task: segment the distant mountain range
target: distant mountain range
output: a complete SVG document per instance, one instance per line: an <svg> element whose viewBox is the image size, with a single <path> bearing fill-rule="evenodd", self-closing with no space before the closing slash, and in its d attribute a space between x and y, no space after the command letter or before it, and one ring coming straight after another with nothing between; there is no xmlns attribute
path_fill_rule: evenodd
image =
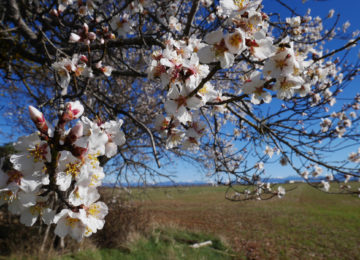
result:
<svg viewBox="0 0 360 260"><path fill-rule="evenodd" d="M179 182L163 181L165 182L151 183L153 184L147 183L148 184L140 183L124 183L120 185L116 185L118 186L122 186L127 187L125 186L136 187L146 187L144 186L151 187L163 187L182 186L202 186L211 185L211 183L202 181L191 181L187 182L183 181L184 182ZM108 187L114 187L114 184L112 183L103 183L102 187L103 186Z"/></svg>
<svg viewBox="0 0 360 260"><path fill-rule="evenodd" d="M149 184L148 182L147 184L141 183L123 183L122 185L118 185L116 186L131 187L169 187L178 186L182 187L199 186L208 186L215 185L215 183L198 180L196 181L185 181L175 182L167 181ZM280 177L274 177L264 178L263 181L267 183L267 182L275 184L281 184L295 182L305 182L303 178L297 175L292 175L294 176ZM316 178L310 178L309 182L319 182L323 180L327 180L325 176L320 176ZM334 178L339 181L343 182L345 178L340 175L335 175ZM114 187L114 183L103 183L103 185L101 186L108 187ZM353 177L350 181L354 181Z"/></svg>

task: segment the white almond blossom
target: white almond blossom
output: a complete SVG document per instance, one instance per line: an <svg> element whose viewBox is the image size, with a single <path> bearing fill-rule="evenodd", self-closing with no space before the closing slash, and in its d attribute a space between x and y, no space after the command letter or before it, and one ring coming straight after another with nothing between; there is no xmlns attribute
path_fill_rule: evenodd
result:
<svg viewBox="0 0 360 260"><path fill-rule="evenodd" d="M323 187L323 190L327 192L330 190L330 183L326 181L322 180L321 183Z"/></svg>
<svg viewBox="0 0 360 260"><path fill-rule="evenodd" d="M179 120L180 122L185 124L189 121L191 122L192 118L190 113L188 109L187 96L188 94L184 87L180 85L176 85L170 88L167 96L168 98L164 105L166 113L173 116ZM196 99L191 99L195 101L195 102L191 102L192 107L196 107L197 103L198 103L200 107L201 100L199 98L196 103Z"/></svg>
<svg viewBox="0 0 360 260"><path fill-rule="evenodd" d="M90 186L92 187L88 186L77 185L74 189L70 194L69 197L69 201L73 206L88 205L96 201L100 198L100 194L98 192L96 187Z"/></svg>
<svg viewBox="0 0 360 260"><path fill-rule="evenodd" d="M329 181L333 181L334 179L334 178L333 174L328 174L326 177L327 180Z"/></svg>
<svg viewBox="0 0 360 260"><path fill-rule="evenodd" d="M247 11L251 9L255 9L261 4L262 0L220 0L220 5L224 12L224 14L229 16L232 15L241 15Z"/></svg>
<svg viewBox="0 0 360 260"><path fill-rule="evenodd" d="M284 77L279 77L276 82L274 86L274 90L277 90L277 97L280 99L288 99L292 98L295 93L296 89L299 89L304 82L304 81L301 77L297 77L289 75L290 76Z"/></svg>
<svg viewBox="0 0 360 260"><path fill-rule="evenodd" d="M67 235L69 235L73 238L78 241L82 240L85 235L86 229L86 224L81 221L80 217L80 213L72 211L68 209L64 209L54 217L54 221L53 221L56 225L56 227L54 231L55 234L62 238L63 238Z"/></svg>
<svg viewBox="0 0 360 260"><path fill-rule="evenodd" d="M50 162L50 150L48 146L47 142L41 140L37 132L28 136L22 137L19 138L18 142L14 144L14 148L18 152L10 157L10 161L13 163L14 171L10 172L11 178L16 179L19 185L23 184L22 189L29 191L35 191L40 185L49 183L49 177L45 174L46 170L45 162Z"/></svg>
<svg viewBox="0 0 360 260"><path fill-rule="evenodd" d="M278 48L277 52L266 61L264 65L263 71L266 76L270 76L276 78L283 77L287 77L292 74L297 75L300 69L300 65L296 58L292 43L288 44L289 43L282 43L281 47Z"/></svg>
<svg viewBox="0 0 360 260"><path fill-rule="evenodd" d="M274 149L268 146L266 146L264 153L270 157L271 159L274 153Z"/></svg>
<svg viewBox="0 0 360 260"><path fill-rule="evenodd" d="M320 123L321 129L321 131L325 133L326 132L328 131L332 124L332 121L328 118L322 119L324 118L320 119L323 121Z"/></svg>
<svg viewBox="0 0 360 260"><path fill-rule="evenodd" d="M165 117L165 116L161 114L157 116L155 120L155 130L156 130L162 133L170 126L171 118L169 117Z"/></svg>
<svg viewBox="0 0 360 260"><path fill-rule="evenodd" d="M43 222L47 225L51 224L53 220L55 215L55 211L50 208L46 205L47 197L41 197L37 196L35 205L28 207L26 207L21 211L20 222L26 226L32 226L40 216Z"/></svg>
<svg viewBox="0 0 360 260"><path fill-rule="evenodd" d="M246 49L245 41L245 37L244 32L240 29L236 29L234 33L228 34L224 37L226 49L227 48L231 54L238 54L242 52L242 51Z"/></svg>
<svg viewBox="0 0 360 260"><path fill-rule="evenodd" d="M359 163L360 163L360 147L357 152L353 152L349 154L348 159L350 162Z"/></svg>
<svg viewBox="0 0 360 260"><path fill-rule="evenodd" d="M276 49L276 48L273 44L273 38L271 37L266 36L266 35L263 31L259 31L254 34L254 38L253 40L249 39L247 40L246 45L247 45L250 52L254 57L260 60L264 60L270 57L275 53Z"/></svg>
<svg viewBox="0 0 360 260"><path fill-rule="evenodd" d="M245 82L242 88L244 94L251 94L251 102L256 105L259 104L262 100L266 103L270 103L272 99L272 97L270 93L264 90L265 85L266 81L262 79L261 78L261 73L257 71L252 74L250 79L245 81Z"/></svg>
<svg viewBox="0 0 360 260"><path fill-rule="evenodd" d="M81 117L81 121L83 125L83 131L84 135L75 142L75 145L81 147L86 148L88 154L96 154L97 156L104 155L105 153L105 144L109 141L109 137L108 136L101 128L98 124L85 117Z"/></svg>
<svg viewBox="0 0 360 260"><path fill-rule="evenodd" d="M345 175L345 179L344 182L345 184L348 183L352 176L350 175Z"/></svg>
<svg viewBox="0 0 360 260"><path fill-rule="evenodd" d="M221 68L228 68L233 65L235 58L234 54L231 53L226 46L222 31L215 31L210 33L205 36L205 40L209 45L202 48L198 51L198 55L201 63L210 63L216 61L220 61ZM240 47L239 41L234 41L235 47L236 49L236 46Z"/></svg>
<svg viewBox="0 0 360 260"><path fill-rule="evenodd" d="M13 214L18 215L27 207L34 206L36 203L36 194L32 192L25 192L18 189L19 188L13 185L9 185L7 188L1 189L0 190L0 205L7 203L8 205L8 210Z"/></svg>
<svg viewBox="0 0 360 260"><path fill-rule="evenodd" d="M264 164L261 160L260 162L258 162L254 165L254 169L255 168L259 170L265 169L264 168Z"/></svg>
<svg viewBox="0 0 360 260"><path fill-rule="evenodd" d="M71 79L71 73L74 73L74 75L79 76L83 73L87 74L89 76L92 74L88 71L92 69L86 67L86 62L83 61L85 60L80 58L83 57L76 54L70 59L68 58L63 58L62 60L52 63L52 67L55 71L59 77L60 82L59 82L62 89L62 93L63 95L67 94L67 89ZM79 41L78 37L81 37L79 36L74 36L77 34L73 34L71 39L74 41L76 40Z"/></svg>
<svg viewBox="0 0 360 260"><path fill-rule="evenodd" d="M131 30L131 24L129 21L129 15L127 14L123 14L125 15L118 15L113 17L110 23L112 29L117 32L117 35L123 37L124 39Z"/></svg>
<svg viewBox="0 0 360 260"><path fill-rule="evenodd" d="M278 189L277 194L279 198L281 198L285 195L286 191L282 186L279 186Z"/></svg>
<svg viewBox="0 0 360 260"><path fill-rule="evenodd" d="M169 19L169 25L170 29L180 32L182 28L182 24L180 23L176 17L172 16Z"/></svg>
<svg viewBox="0 0 360 260"><path fill-rule="evenodd" d="M306 170L302 172L301 175L305 180L307 180L309 175L309 172Z"/></svg>
<svg viewBox="0 0 360 260"><path fill-rule="evenodd" d="M320 166L316 165L314 165L314 170L312 171L312 175L313 177L317 177L322 174L323 170Z"/></svg>
<svg viewBox="0 0 360 260"><path fill-rule="evenodd" d="M166 141L166 149L170 149L177 146L177 145L181 144L185 135L185 133L178 129L174 129L173 127L168 133L168 137Z"/></svg>
<svg viewBox="0 0 360 260"><path fill-rule="evenodd" d="M86 231L85 236L89 236L93 233L96 233L98 229L99 230L103 228L105 222L104 218L108 213L108 208L104 202L99 201L95 202L98 199L92 199L94 200L89 199L83 206L79 211L81 220L85 223L87 227Z"/></svg>
<svg viewBox="0 0 360 260"><path fill-rule="evenodd" d="M61 191L66 191L70 186L72 181L81 179L83 175L86 175L83 168L83 162L77 158L73 156L70 152L64 150L61 154L59 161L59 165L57 169L56 182L57 186L58 184Z"/></svg>

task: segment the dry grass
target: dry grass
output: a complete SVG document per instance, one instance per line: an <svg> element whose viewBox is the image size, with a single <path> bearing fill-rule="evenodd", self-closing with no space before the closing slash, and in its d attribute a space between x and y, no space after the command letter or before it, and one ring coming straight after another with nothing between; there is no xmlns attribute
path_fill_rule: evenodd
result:
<svg viewBox="0 0 360 260"><path fill-rule="evenodd" d="M300 185L298 189L289 194L282 199L275 199L268 201L229 202L224 199L224 188L202 187L187 188L179 193L176 189L159 189L149 192L149 198L139 202L162 226L171 224L191 230L196 230L210 233L225 237L235 251L239 254L239 258L256 259L360 259L360 202L359 198L340 195L330 195L322 193L305 185Z"/></svg>
<svg viewBox="0 0 360 260"><path fill-rule="evenodd" d="M145 234L150 227L150 216L148 211L144 211L141 206L137 205L130 201L118 196L114 196L112 193L102 191L102 200L106 202L109 209L104 228L92 237L92 239L99 248L124 248L125 242L135 240L138 233Z"/></svg>

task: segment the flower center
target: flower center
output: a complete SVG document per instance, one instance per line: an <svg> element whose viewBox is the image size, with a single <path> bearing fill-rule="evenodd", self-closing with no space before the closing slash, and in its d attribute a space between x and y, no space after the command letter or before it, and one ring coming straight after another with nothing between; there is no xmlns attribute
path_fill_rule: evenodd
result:
<svg viewBox="0 0 360 260"><path fill-rule="evenodd" d="M169 124L169 120L165 119L164 119L161 124L161 130L163 130L167 128Z"/></svg>
<svg viewBox="0 0 360 260"><path fill-rule="evenodd" d="M88 158L90 159L90 164L94 169L98 166L99 162L97 157L101 154L99 152L93 155L91 154L88 154Z"/></svg>
<svg viewBox="0 0 360 260"><path fill-rule="evenodd" d="M94 173L91 177L90 185L88 186L93 186L97 184L98 182L99 184L99 175L95 174Z"/></svg>
<svg viewBox="0 0 360 260"><path fill-rule="evenodd" d="M66 225L72 227L70 228L74 228L74 227L80 220L76 218L67 217L66 220Z"/></svg>
<svg viewBox="0 0 360 260"><path fill-rule="evenodd" d="M208 90L206 86L205 86L199 90L199 93L203 95L207 94L208 92Z"/></svg>
<svg viewBox="0 0 360 260"><path fill-rule="evenodd" d="M18 184L19 186L21 182L21 178L23 177L22 173L16 170L12 170L8 172L7 173L8 177L9 176L7 183L7 184L11 184L9 183L14 182Z"/></svg>
<svg viewBox="0 0 360 260"><path fill-rule="evenodd" d="M220 42L220 43L214 45L215 52L215 56L222 56L224 55L224 51L225 53L228 49L226 48L224 39L223 38Z"/></svg>
<svg viewBox="0 0 360 260"><path fill-rule="evenodd" d="M264 91L262 86L258 87L255 87L254 95L255 94L259 96L261 96Z"/></svg>
<svg viewBox="0 0 360 260"><path fill-rule="evenodd" d="M126 22L127 24L127 20L121 19L116 23L118 29L123 27Z"/></svg>
<svg viewBox="0 0 360 260"><path fill-rule="evenodd" d="M285 80L283 80L280 84L280 88L283 92L284 91L291 89L294 85L293 83Z"/></svg>
<svg viewBox="0 0 360 260"><path fill-rule="evenodd" d="M191 137L189 137L188 140L190 143L198 145L198 143L196 139L197 138Z"/></svg>
<svg viewBox="0 0 360 260"><path fill-rule="evenodd" d="M29 158L31 155L34 159L35 164L37 162L46 160L47 148L47 144L43 143L45 144L39 145L35 145L35 148L31 149L29 148L28 150L30 154Z"/></svg>
<svg viewBox="0 0 360 260"><path fill-rule="evenodd" d="M92 229L87 226L86 229L85 234L86 236L90 235L93 231Z"/></svg>
<svg viewBox="0 0 360 260"><path fill-rule="evenodd" d="M0 195L0 200L7 201L11 201L15 198L15 194L11 191L3 191L5 192L1 192Z"/></svg>
<svg viewBox="0 0 360 260"><path fill-rule="evenodd" d="M175 133L176 134L171 134L170 138L171 142L176 143L180 141L181 140L181 136Z"/></svg>
<svg viewBox="0 0 360 260"><path fill-rule="evenodd" d="M31 214L35 216L36 215L41 215L42 213L43 206L39 203L35 205L30 207L29 209Z"/></svg>
<svg viewBox="0 0 360 260"><path fill-rule="evenodd" d="M240 8L238 9L243 9L245 4L244 5L245 0L234 0L234 4L238 7Z"/></svg>
<svg viewBox="0 0 360 260"><path fill-rule="evenodd" d="M239 46L242 42L242 38L240 34L239 33L235 33L237 34L232 34L234 35L230 36L229 40L229 44L237 48L239 48Z"/></svg>
<svg viewBox="0 0 360 260"><path fill-rule="evenodd" d="M176 107L179 108L184 105L185 106L187 105L186 102L187 99L185 99L187 98L180 95L179 98L176 99L175 101L176 101L178 106Z"/></svg>
<svg viewBox="0 0 360 260"><path fill-rule="evenodd" d="M286 59L282 59L280 60L275 60L275 64L276 68L279 68L281 70L285 69L283 68L287 66L287 61Z"/></svg>
<svg viewBox="0 0 360 260"><path fill-rule="evenodd" d="M66 169L65 171L67 175L72 175L73 179L74 178L79 175L80 171L81 163L68 163L70 164L66 164Z"/></svg>
<svg viewBox="0 0 360 260"><path fill-rule="evenodd" d="M96 216L100 213L100 209L99 205L93 204L92 204L87 211L88 215L91 215Z"/></svg>

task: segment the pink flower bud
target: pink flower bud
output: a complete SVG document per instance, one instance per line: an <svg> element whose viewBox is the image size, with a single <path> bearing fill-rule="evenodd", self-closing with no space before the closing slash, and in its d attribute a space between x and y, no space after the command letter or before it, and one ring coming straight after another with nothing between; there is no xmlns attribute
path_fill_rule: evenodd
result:
<svg viewBox="0 0 360 260"><path fill-rule="evenodd" d="M29 111L31 119L32 119L35 123L40 122L45 120L43 114L39 110L34 107L30 105L28 108L29 108Z"/></svg>
<svg viewBox="0 0 360 260"><path fill-rule="evenodd" d="M80 122L78 122L70 131L66 138L65 143L68 144L73 144L79 137L83 136L83 124Z"/></svg>
<svg viewBox="0 0 360 260"><path fill-rule="evenodd" d="M80 122L79 122L71 129L70 133L78 138L82 136L83 136L83 124Z"/></svg>
<svg viewBox="0 0 360 260"><path fill-rule="evenodd" d="M48 130L48 127L45 120L44 116L39 110L32 106L28 106L29 110L30 117L35 124L39 131L44 134L47 134Z"/></svg>
<svg viewBox="0 0 360 260"><path fill-rule="evenodd" d="M59 17L59 14L57 10L56 9L52 9L50 12L50 14L57 17L58 15Z"/></svg>
<svg viewBox="0 0 360 260"><path fill-rule="evenodd" d="M58 6L58 10L59 14L63 13L66 8L66 6L61 4Z"/></svg>
<svg viewBox="0 0 360 260"><path fill-rule="evenodd" d="M89 62L88 61L88 59L85 55L81 55L80 57L80 61L84 62L85 63Z"/></svg>
<svg viewBox="0 0 360 260"><path fill-rule="evenodd" d="M88 149L86 148L73 146L71 150L72 155L82 160L84 159L84 155L85 155Z"/></svg>
<svg viewBox="0 0 360 260"><path fill-rule="evenodd" d="M95 64L95 66L97 69L101 69L102 65L102 61L101 60Z"/></svg>
<svg viewBox="0 0 360 260"><path fill-rule="evenodd" d="M69 42L72 43L79 42L81 38L80 36L74 33L71 33L70 36Z"/></svg>
<svg viewBox="0 0 360 260"><path fill-rule="evenodd" d="M96 34L94 32L90 32L88 35L88 38L92 41L96 39Z"/></svg>
<svg viewBox="0 0 360 260"><path fill-rule="evenodd" d="M103 72L105 76L110 76L113 70L114 69L110 66L106 66L99 69Z"/></svg>
<svg viewBox="0 0 360 260"><path fill-rule="evenodd" d="M89 29L88 25L85 23L84 22L83 29L85 34L87 34Z"/></svg>
<svg viewBox="0 0 360 260"><path fill-rule="evenodd" d="M67 122L78 118L83 114L84 110L84 108L79 101L74 101L76 102L69 102L65 104L65 112L63 113L62 118L61 118L63 122Z"/></svg>

